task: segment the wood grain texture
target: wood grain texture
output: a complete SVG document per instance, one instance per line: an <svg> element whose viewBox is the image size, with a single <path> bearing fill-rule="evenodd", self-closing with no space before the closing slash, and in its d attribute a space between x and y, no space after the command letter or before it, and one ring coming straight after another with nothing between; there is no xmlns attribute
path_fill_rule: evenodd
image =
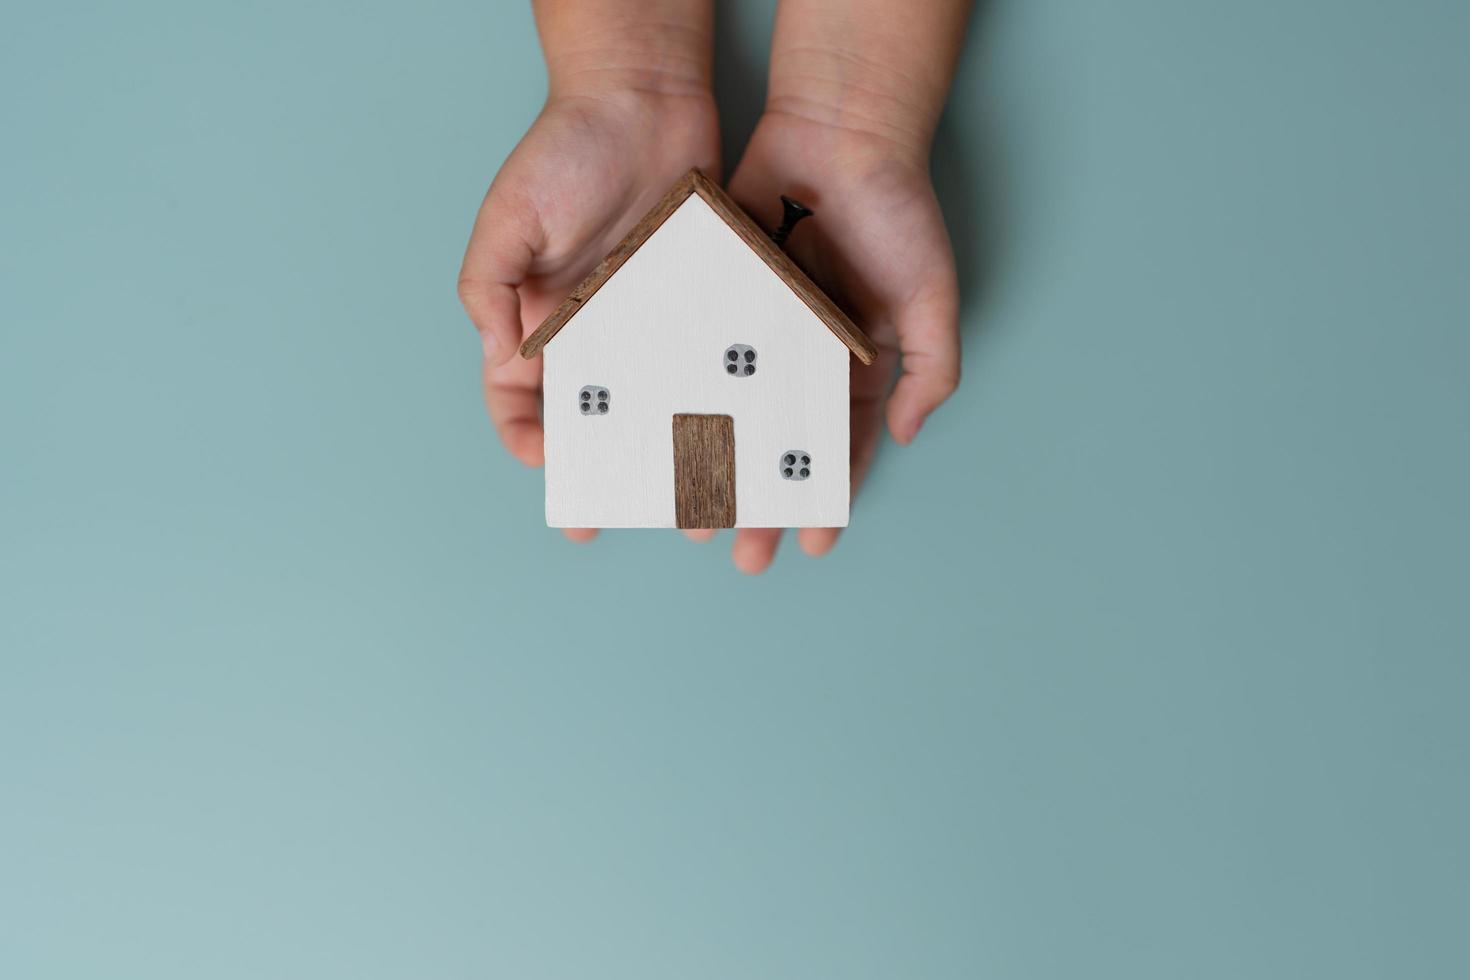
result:
<svg viewBox="0 0 1470 980"><path fill-rule="evenodd" d="M687 529L730 528L736 523L734 420L728 415L675 414L672 420L676 527Z"/></svg>
<svg viewBox="0 0 1470 980"><path fill-rule="evenodd" d="M535 357L546 345L691 194L697 194L765 263L832 333L837 336L862 363L871 365L877 353L873 343L758 225L716 184L696 169L691 169L638 223L598 265L521 345L521 357L528 359Z"/></svg>

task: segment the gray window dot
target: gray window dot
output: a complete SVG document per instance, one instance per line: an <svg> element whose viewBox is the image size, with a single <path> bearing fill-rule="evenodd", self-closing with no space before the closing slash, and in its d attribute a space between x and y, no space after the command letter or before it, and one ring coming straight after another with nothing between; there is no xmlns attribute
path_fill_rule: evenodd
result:
<svg viewBox="0 0 1470 980"><path fill-rule="evenodd" d="M754 362L757 358L757 353L751 346L744 344L733 344L725 349L723 362L727 373L739 377L746 377L754 374Z"/></svg>
<svg viewBox="0 0 1470 980"><path fill-rule="evenodd" d="M594 403L596 410L596 414L605 415L609 413L610 407L610 394L607 388L597 385L588 385L581 388L578 397L579 412L585 415L593 414Z"/></svg>
<svg viewBox="0 0 1470 980"><path fill-rule="evenodd" d="M797 481L805 480L811 476L810 462L812 458L801 450L791 450L782 454L779 460L778 467L781 477L786 480ZM800 464L796 463L799 458Z"/></svg>

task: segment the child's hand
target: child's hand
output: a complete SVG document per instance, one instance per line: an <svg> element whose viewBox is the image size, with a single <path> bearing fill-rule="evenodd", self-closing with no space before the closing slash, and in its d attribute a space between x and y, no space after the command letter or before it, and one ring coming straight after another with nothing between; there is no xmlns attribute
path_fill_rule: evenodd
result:
<svg viewBox="0 0 1470 980"><path fill-rule="evenodd" d="M542 362L521 360L515 353L525 334L533 330L689 167L717 168L718 138L712 103L690 98L667 101L643 94L609 93L599 96L551 101L498 173L479 212L459 278L460 298L483 339L487 406L503 442L516 458L533 467L542 463L542 435L537 406Z"/></svg>
<svg viewBox="0 0 1470 980"><path fill-rule="evenodd" d="M766 110L729 185L733 197L770 228L780 220L779 194L788 193L814 209L815 217L797 226L787 243L792 255L876 343L880 355L870 367L853 362L851 382L852 487L857 489L873 457L884 423L900 445L912 441L927 416L953 392L960 378L957 281L954 257L928 172L929 150L963 38L969 0L864 0L835 6L826 0L783 0L778 9ZM781 529L737 529L732 557L742 572L759 573L770 565L782 534ZM825 554L836 542L839 529L805 528L797 533L802 550L811 555ZM888 385L901 358L902 373L890 395ZM695 539L709 538L709 532L689 532Z"/></svg>
<svg viewBox="0 0 1470 980"><path fill-rule="evenodd" d="M687 9L692 20L675 24L656 0L605 0L592 4L537 3L537 14L549 70L550 92L545 108L496 176L478 214L459 277L459 296L482 339L484 400L502 441L514 456L531 467L543 464L543 432L539 414L542 362L520 359L517 346L691 166L716 176L720 161L717 119L709 82L709 32L702 5L673 0L666 4ZM567 531L575 540L592 537L592 531Z"/></svg>
<svg viewBox="0 0 1470 980"><path fill-rule="evenodd" d="M902 445L912 441L926 417L954 391L960 377L955 261L927 170L927 160L872 135L841 130L796 116L769 112L761 121L729 186L733 197L771 228L780 220L779 194L789 193L814 209L815 217L797 226L786 247L880 348L877 360L867 367L853 359L851 381L851 481L855 493L874 455L885 417L890 434ZM742 572L759 573L771 563L782 529L751 528L736 530L732 557ZM830 551L840 532L835 528L803 528L796 534L803 551L816 557ZM901 353L903 372L890 396L888 389Z"/></svg>

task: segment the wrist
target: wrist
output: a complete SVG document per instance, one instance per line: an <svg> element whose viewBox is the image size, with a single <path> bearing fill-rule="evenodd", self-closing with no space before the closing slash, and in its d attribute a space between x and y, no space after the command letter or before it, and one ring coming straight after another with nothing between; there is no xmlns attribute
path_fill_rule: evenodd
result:
<svg viewBox="0 0 1470 980"><path fill-rule="evenodd" d="M604 132L616 132L628 137L657 140L662 135L698 133L718 142L717 113L713 90L696 84L685 84L663 75L656 78L637 72L625 72L609 67L600 67L585 73L580 72L551 78L543 115L570 115Z"/></svg>
<svg viewBox="0 0 1470 980"><path fill-rule="evenodd" d="M765 110L767 114L794 118L818 129L850 149L890 157L904 163L926 166L945 93L919 78L835 51L831 52L807 46L781 54L773 53L768 95Z"/></svg>
<svg viewBox="0 0 1470 980"><path fill-rule="evenodd" d="M772 88L764 109L764 118L773 126L798 126L806 143L818 143L856 163L891 164L927 171L933 138L933 124L922 116L871 93L805 85L789 90Z"/></svg>
<svg viewBox="0 0 1470 980"><path fill-rule="evenodd" d="M777 11L773 37L767 110L886 146L901 158L926 162L962 46L971 0L924 0L918 3L894 3L889 0L782 0Z"/></svg>
<svg viewBox="0 0 1470 980"><path fill-rule="evenodd" d="M548 100L616 95L638 95L657 100L689 99L712 100L712 34L703 24L656 20L604 25L576 32L572 38L542 38L548 74Z"/></svg>

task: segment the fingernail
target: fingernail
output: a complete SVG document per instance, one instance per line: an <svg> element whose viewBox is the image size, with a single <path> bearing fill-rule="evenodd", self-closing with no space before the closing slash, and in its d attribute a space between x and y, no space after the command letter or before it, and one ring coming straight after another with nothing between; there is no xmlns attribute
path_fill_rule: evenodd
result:
<svg viewBox="0 0 1470 980"><path fill-rule="evenodd" d="M499 345L496 336L491 331L483 331L481 335L483 355L485 359L493 363L496 361L496 353Z"/></svg>

